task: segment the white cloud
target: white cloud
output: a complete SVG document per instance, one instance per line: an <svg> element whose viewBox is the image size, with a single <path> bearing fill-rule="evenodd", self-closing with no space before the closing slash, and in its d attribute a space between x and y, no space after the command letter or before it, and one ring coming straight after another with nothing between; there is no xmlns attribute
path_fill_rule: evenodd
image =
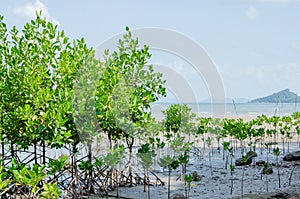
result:
<svg viewBox="0 0 300 199"><path fill-rule="evenodd" d="M34 19L37 11L42 11L42 16L46 18L48 20L57 25L59 25L59 21L51 16L49 13L48 9L43 3L38 0L34 1L36 2L29 2L23 5L13 8L12 13L13 11L13 14L20 17L24 17L28 19Z"/></svg>
<svg viewBox="0 0 300 199"><path fill-rule="evenodd" d="M246 15L249 19L253 20L257 18L258 16L258 12L256 8L252 6L250 6L246 11Z"/></svg>

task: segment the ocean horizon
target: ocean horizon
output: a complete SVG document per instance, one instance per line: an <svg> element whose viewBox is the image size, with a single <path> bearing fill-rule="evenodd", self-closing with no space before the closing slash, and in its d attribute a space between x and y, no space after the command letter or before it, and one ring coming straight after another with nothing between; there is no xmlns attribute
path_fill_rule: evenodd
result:
<svg viewBox="0 0 300 199"><path fill-rule="evenodd" d="M286 116L290 115L295 112L300 112L300 107L295 103L211 103L202 102L198 103L178 103L181 104L186 104L191 110L194 113L198 116L205 117L255 117L263 114L269 116ZM167 109L170 105L175 103L169 102L153 103L151 107L152 107L152 115L157 119L162 119L163 115L162 111Z"/></svg>

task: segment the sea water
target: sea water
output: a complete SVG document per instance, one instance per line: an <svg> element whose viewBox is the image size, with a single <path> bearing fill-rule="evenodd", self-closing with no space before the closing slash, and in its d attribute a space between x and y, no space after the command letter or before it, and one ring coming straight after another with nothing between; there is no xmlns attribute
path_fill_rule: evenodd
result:
<svg viewBox="0 0 300 199"><path fill-rule="evenodd" d="M198 116L207 117L255 117L263 114L269 116L287 116L297 111L300 112L300 105L293 103L279 103L281 104L273 103L235 103L237 104L229 103L214 103L216 104L210 103L186 103L186 105L192 109L190 110ZM152 112L151 110L153 116L158 119L162 119L163 115L162 111L166 110L172 103L153 103L152 106Z"/></svg>

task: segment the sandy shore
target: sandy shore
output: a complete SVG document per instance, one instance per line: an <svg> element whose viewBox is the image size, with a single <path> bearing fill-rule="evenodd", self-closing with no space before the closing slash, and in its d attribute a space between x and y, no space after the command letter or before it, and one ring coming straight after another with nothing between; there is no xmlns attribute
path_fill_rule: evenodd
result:
<svg viewBox="0 0 300 199"><path fill-rule="evenodd" d="M258 154L251 165L245 167L243 198L274 198L276 194L285 192L291 194L286 198L300 198L300 161L296 162L287 162L283 161L283 157L287 152L287 146L285 146L285 154L281 154L279 157L279 167L276 164L276 159L271 153L267 155L265 148L262 154L260 154L260 149L258 144L256 151ZM218 152L216 148L213 150L211 159L213 171L211 176L210 165L208 155L209 150L207 149L203 152L202 150L203 157L195 156L196 155L191 156L189 164L187 168L187 174L190 174L196 171L201 177L200 182L193 182L190 193L190 199L218 199L223 198L234 199L241 198L241 183L243 166L236 166L233 176L233 191L232 195L230 194L231 180L229 165L226 170L222 151ZM168 171L162 171L164 170L155 164L152 169L166 184L165 186L150 186L151 199L163 199L167 198L167 182ZM119 190L120 196L125 198L140 199L148 199L147 191L145 194L143 185L140 186L130 187L121 187ZM177 179L180 173L180 168L175 171L172 171L171 180L171 195L176 193L185 194L184 183ZM273 174L267 175L261 175L261 172L264 166L258 166L254 163L260 160L266 160L268 155L269 162L272 166ZM299 144L297 142L298 138L294 137L289 147L289 152L300 150ZM241 157L241 151L238 150L234 152L233 163L236 159ZM279 168L281 180L281 188L278 187L278 177L277 173L278 169ZM291 185L289 185L289 179L292 169L295 164L296 164L291 181ZM246 121L253 119L257 116L248 116L242 118ZM282 147L281 142L277 145L282 153ZM214 138L213 148L218 146ZM197 147L203 150L201 142ZM229 118L237 118L237 116L232 116ZM113 191L109 194L115 194ZM98 199L102 197L94 197ZM249 147L245 150L248 151Z"/></svg>
<svg viewBox="0 0 300 199"><path fill-rule="evenodd" d="M267 155L265 149L262 154L259 153L260 149L257 149L258 155L250 166L245 166L244 185L244 198L270 198L278 193L286 192L290 194L289 198L296 198L297 194L300 199L300 161L296 162L286 162L282 160L283 154L279 156L279 168L281 180L281 188L278 188L278 179L276 161L275 156L268 154L269 162L272 166L274 173L269 175L261 175L262 166L256 166L255 162L259 160L266 160ZM200 160L196 156L191 157L190 163L187 168L187 174L191 173L195 171L201 176L201 180L198 182L192 182L190 194L190 199L212 199L229 198L234 199L241 198L241 183L243 166L236 166L233 176L233 194L230 195L231 178L229 166L226 170L222 153L215 150L212 156L212 167L213 173L211 176L209 160L207 154ZM143 192L143 186L138 186L134 187L120 187L120 196L135 199L139 199L148 198L147 193ZM171 195L177 193L185 194L184 183L177 179L181 170L178 169L172 172L171 183ZM150 186L151 198L155 199L167 198L167 184L164 186ZM156 174L166 183L168 171L155 170ZM300 150L298 143L292 143L290 146L290 151ZM294 165L296 165L291 180L291 185L289 185L289 180L290 174ZM233 161L237 158L241 157L241 151L236 151ZM115 194L112 191L111 194Z"/></svg>

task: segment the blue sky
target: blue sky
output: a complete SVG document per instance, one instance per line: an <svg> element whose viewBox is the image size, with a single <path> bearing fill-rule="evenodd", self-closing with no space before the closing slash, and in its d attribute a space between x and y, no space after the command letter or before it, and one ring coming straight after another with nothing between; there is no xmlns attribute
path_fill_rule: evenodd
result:
<svg viewBox="0 0 300 199"><path fill-rule="evenodd" d="M209 55L216 64L224 85L226 96L234 98L253 98L266 95L282 89L289 88L300 95L300 11L300 0L202 0L184 1L168 0L160 1L156 0L146 1L135 0L121 1L112 0L108 1L72 1L68 0L62 1L55 0L47 1L25 0L8 1L0 0L0 14L5 16L5 21L9 26L16 25L20 27L27 21L34 16L34 10L43 10L45 16L50 20L59 25L60 29L64 29L67 35L73 39L84 37L89 46L95 47L115 35L124 31L126 26L132 28L155 27L171 29L186 35L204 47ZM178 58L165 56L161 62L166 65L170 65L184 71L187 77L194 76L186 63ZM194 86L200 100L210 96L202 79L190 78L190 84ZM157 55L153 60L158 61L162 56Z"/></svg>

